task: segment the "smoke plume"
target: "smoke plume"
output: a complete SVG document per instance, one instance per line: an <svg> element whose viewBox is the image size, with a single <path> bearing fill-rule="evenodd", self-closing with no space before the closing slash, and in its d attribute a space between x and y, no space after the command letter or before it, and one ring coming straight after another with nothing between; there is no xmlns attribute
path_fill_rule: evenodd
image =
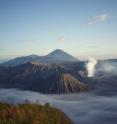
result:
<svg viewBox="0 0 117 124"><path fill-rule="evenodd" d="M94 76L95 66L97 64L97 60L93 59L95 58L90 58L88 61L87 65L86 65L88 76L89 77L93 77Z"/></svg>

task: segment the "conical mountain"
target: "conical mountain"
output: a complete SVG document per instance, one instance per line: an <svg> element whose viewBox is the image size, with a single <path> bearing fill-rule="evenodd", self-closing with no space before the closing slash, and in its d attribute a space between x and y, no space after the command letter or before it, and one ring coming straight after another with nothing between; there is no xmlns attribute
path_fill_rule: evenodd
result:
<svg viewBox="0 0 117 124"><path fill-rule="evenodd" d="M57 49L55 50L46 56L56 60L61 61L78 61L76 58L69 54L60 49Z"/></svg>
<svg viewBox="0 0 117 124"><path fill-rule="evenodd" d="M5 62L0 65L7 66L15 66L27 63L27 62L42 63L51 64L56 63L69 62L73 62L78 61L76 58L67 53L62 50L58 49L55 50L49 54L45 56L32 55L21 57L16 58L6 62Z"/></svg>

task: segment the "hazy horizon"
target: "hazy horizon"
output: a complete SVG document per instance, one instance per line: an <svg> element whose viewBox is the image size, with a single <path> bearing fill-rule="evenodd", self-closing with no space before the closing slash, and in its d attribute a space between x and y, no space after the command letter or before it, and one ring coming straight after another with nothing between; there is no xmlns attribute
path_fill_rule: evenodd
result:
<svg viewBox="0 0 117 124"><path fill-rule="evenodd" d="M45 56L54 51L55 50L48 52L50 53L42 54L29 54L16 56L9 57L5 58L6 57L0 58L0 63L3 63L8 61L19 57L23 57L32 55ZM91 58L93 57L91 56L87 56L84 58L81 56L75 56L67 52L69 54L73 56L77 59L81 61L86 61L90 59ZM98 58L95 56L96 57L93 56L95 59L100 60L113 59L117 59L117 57L113 57L111 58L112 57L105 58L107 57L103 58ZM62 49L61 48L61 50L62 50ZM65 52L66 52L66 51L65 50Z"/></svg>

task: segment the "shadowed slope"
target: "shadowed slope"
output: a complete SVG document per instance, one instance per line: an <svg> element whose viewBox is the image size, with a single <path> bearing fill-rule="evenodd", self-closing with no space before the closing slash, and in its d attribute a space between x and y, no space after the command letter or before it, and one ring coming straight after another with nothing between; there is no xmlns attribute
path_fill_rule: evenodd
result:
<svg viewBox="0 0 117 124"><path fill-rule="evenodd" d="M0 87L9 88L17 88L29 90L38 91L44 93L65 93L76 92L80 92L86 90L86 85L82 83L77 79L73 75L78 72L73 72L73 70L68 69L61 65L51 64L37 64L27 63L19 66L6 68L2 67L1 66L0 73Z"/></svg>

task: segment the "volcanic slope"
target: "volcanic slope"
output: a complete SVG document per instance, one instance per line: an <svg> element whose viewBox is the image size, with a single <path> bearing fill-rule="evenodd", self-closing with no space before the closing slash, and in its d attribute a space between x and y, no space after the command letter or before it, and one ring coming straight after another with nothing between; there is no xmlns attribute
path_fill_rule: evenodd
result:
<svg viewBox="0 0 117 124"><path fill-rule="evenodd" d="M69 93L86 91L87 90L87 86L83 83L80 80L80 76L77 72L65 67L65 66L60 65L56 64L41 64L27 63L25 64L13 67L1 67L0 70L0 87L5 88L20 88L20 89L36 91L43 93Z"/></svg>

